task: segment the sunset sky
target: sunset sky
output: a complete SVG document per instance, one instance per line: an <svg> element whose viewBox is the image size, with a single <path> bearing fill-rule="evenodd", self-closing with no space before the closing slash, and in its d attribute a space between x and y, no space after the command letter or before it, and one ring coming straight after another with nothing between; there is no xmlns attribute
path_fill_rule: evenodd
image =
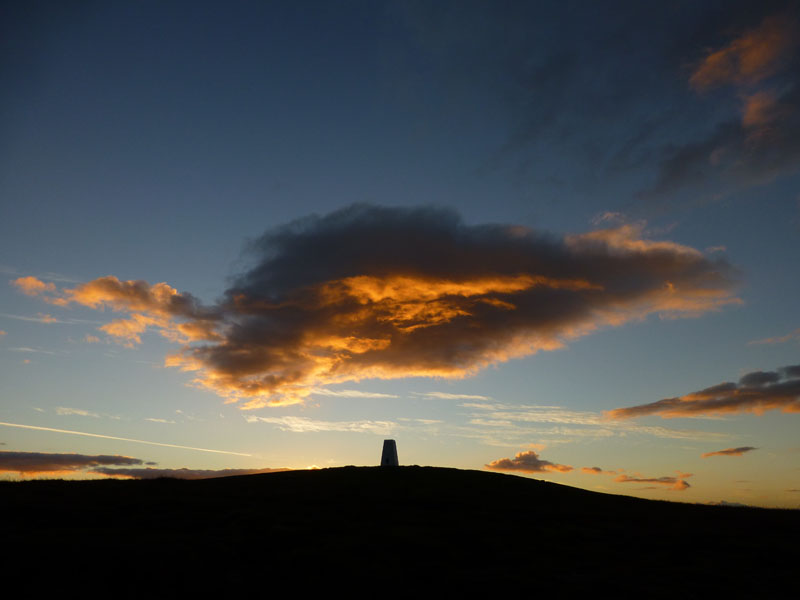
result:
<svg viewBox="0 0 800 600"><path fill-rule="evenodd" d="M497 470L599 491L681 501L800 507L800 14L792 2L367 2L6 2L0 11L3 45L0 76L0 478L182 475L186 477L378 463L384 438L396 439L400 463Z"/></svg>

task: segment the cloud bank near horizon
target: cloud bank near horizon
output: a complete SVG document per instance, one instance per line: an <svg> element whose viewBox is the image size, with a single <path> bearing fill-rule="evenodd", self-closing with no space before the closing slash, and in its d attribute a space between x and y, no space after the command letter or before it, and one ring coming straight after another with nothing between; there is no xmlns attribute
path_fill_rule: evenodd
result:
<svg viewBox="0 0 800 600"><path fill-rule="evenodd" d="M255 265L235 280L219 303L210 307L164 283L151 284L105 276L63 291L29 276L12 282L23 292L59 306L77 305L126 313L130 316L102 325L101 331L129 346L141 343L141 334L151 327L184 347L166 358L166 365L197 373L194 382L247 409L298 403L325 385L371 378L437 377L460 378L509 359L564 347L567 342L606 327L618 326L654 314L671 317L695 316L738 301L733 292L737 273L724 259L707 257L696 249L668 241L644 240L642 228L630 225L559 237L513 225L465 225L455 211L435 208L394 208L354 205L323 216L310 216L266 233L249 245Z"/></svg>
<svg viewBox="0 0 800 600"><path fill-rule="evenodd" d="M5 451L0 451L0 473L16 473L22 475L38 476L51 474L56 475L63 475L78 472L82 472L86 469L94 467L103 468L108 465L128 466L133 465L143 465L144 461L132 457L117 455L88 455L69 453L52 453Z"/></svg>
<svg viewBox="0 0 800 600"><path fill-rule="evenodd" d="M677 397L667 398L651 403L607 411L606 417L612 419L626 419L652 415L658 415L664 418L692 417L738 413L752 413L760 415L769 410L779 410L789 413L800 413L800 364L780 368L775 371L755 371L742 376L738 383L730 382L721 383L702 390Z"/></svg>

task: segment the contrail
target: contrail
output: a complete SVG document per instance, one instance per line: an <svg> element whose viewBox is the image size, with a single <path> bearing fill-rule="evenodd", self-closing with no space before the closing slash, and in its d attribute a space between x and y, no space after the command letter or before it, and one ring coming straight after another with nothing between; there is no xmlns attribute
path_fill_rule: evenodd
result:
<svg viewBox="0 0 800 600"><path fill-rule="evenodd" d="M0 422L0 425L34 430L45 431L69 434L131 442L159 446L223 454L251 457L250 454L219 450L209 449L149 441L120 437L61 429L20 424Z"/></svg>

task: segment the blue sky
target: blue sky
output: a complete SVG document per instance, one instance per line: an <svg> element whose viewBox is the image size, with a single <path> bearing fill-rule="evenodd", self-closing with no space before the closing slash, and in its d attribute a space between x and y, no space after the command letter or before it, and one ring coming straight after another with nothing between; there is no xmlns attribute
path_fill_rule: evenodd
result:
<svg viewBox="0 0 800 600"><path fill-rule="evenodd" d="M687 501L797 506L800 472L797 377L798 345L800 194L800 97L796 10L787 2L679 2L657 7L638 3L410 2L80 2L29 2L4 6L0 170L0 423L8 477L37 475L15 463L21 453L127 456L162 469L257 469L377 463L383 437L397 438L401 462L481 469L493 462L511 472L591 489ZM366 307L418 312L418 331L336 327L339 350L314 346L301 351L341 361L336 373L304 370L299 402L285 403L286 388L260 389L256 408L241 410L253 396L229 403L244 381L227 353L247 332L259 353L301 352L279 340L285 328L297 339L328 333L348 312L258 312L265 302L293 302L303 290L329 290L334 283L362 300L353 282L396 286ZM682 397L731 381L715 398L729 408L671 415L650 407L634 418L608 419L608 411ZM156 303L132 306L124 282L162 283L200 307L190 314ZM209 348L193 373L164 365L183 348ZM201 319L219 337L176 341L177 326ZM151 320L135 339L105 325L137 315ZM406 346L431 351L438 373L411 364ZM89 296L89 285L111 276L121 284L111 296ZM11 426L25 425L182 446L178 448ZM409 300L409 279L392 280L399 273L420 278L432 293ZM586 285L614 293L601 301L579 291L577 272ZM86 477L97 461L59 470L59 474ZM192 379L223 375L225 386L198 388ZM662 293L674 276L685 278L670 302ZM739 378L756 371L773 374L754 386ZM260 377L279 368L260 362L247 377ZM748 447L746 451L702 458L703 453ZM234 301L238 289L252 303L247 311ZM527 339L528 350L510 352L512 340ZM548 283L519 283L548 272ZM492 251L481 244L491 223ZM469 314L442 317L443 306ZM582 467L600 467L606 474L582 473ZM530 291L549 288L546 302ZM612 272L603 256L620 259ZM388 347L362 348L392 338Z"/></svg>

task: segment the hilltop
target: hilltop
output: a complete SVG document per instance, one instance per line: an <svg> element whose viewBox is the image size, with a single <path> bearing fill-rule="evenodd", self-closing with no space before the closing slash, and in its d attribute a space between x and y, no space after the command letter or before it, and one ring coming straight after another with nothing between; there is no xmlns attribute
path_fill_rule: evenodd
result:
<svg viewBox="0 0 800 600"><path fill-rule="evenodd" d="M5 573L38 586L99 591L113 585L113 597L169 596L198 592L223 595L259 590L265 594L281 581L298 589L425 590L494 590L511 586L576 595L605 589L619 595L704 597L710 594L763 595L794 579L800 511L691 505L602 494L551 483L502 474L429 467L348 467L310 471L294 471L203 480L97 481L32 481L0 484L0 508L4 517Z"/></svg>

